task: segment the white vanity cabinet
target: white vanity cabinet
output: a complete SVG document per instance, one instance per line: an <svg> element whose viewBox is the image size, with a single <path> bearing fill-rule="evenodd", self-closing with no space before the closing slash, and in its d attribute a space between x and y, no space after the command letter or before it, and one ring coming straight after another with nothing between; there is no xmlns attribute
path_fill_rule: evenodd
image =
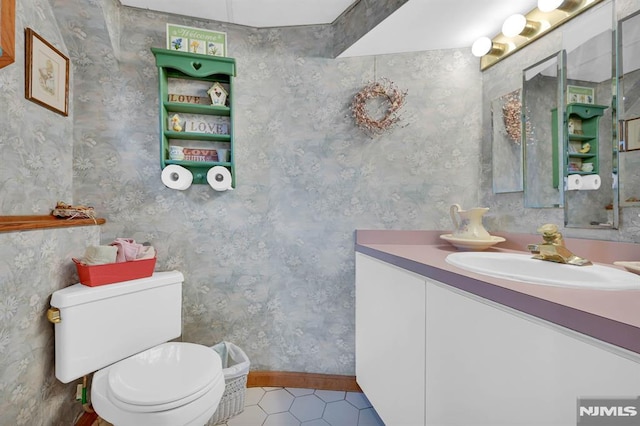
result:
<svg viewBox="0 0 640 426"><path fill-rule="evenodd" d="M578 398L620 397L633 399L640 396L640 357L583 335L506 307L363 254L356 252L356 371L357 381L384 422L389 426L435 425L440 426L576 426Z"/></svg>
<svg viewBox="0 0 640 426"><path fill-rule="evenodd" d="M388 426L401 425L422 425L425 420L425 363L426 351L425 282L423 277L358 253L356 254L356 378L367 397Z"/></svg>

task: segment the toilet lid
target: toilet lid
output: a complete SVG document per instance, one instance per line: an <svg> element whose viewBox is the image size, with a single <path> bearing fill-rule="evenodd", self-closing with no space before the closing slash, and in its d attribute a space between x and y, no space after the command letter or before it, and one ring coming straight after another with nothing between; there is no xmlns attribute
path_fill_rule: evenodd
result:
<svg viewBox="0 0 640 426"><path fill-rule="evenodd" d="M215 351L208 347L196 344L171 342L157 346L115 364L109 369L108 378L110 394L118 400L126 404L137 406L151 406L165 404L187 398L211 386L222 374L222 366L220 357Z"/></svg>

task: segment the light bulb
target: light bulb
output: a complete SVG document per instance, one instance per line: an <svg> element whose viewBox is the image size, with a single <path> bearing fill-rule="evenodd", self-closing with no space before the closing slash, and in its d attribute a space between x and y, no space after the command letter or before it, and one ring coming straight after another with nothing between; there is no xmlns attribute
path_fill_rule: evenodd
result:
<svg viewBox="0 0 640 426"><path fill-rule="evenodd" d="M538 0L538 9L543 12L550 12L556 9L561 6L564 1L565 0Z"/></svg>
<svg viewBox="0 0 640 426"><path fill-rule="evenodd" d="M526 37L530 36L534 34L540 29L541 25L539 22L527 20L525 16L521 14L514 14L505 20L502 29L502 33L507 37L514 37L520 35Z"/></svg>
<svg viewBox="0 0 640 426"><path fill-rule="evenodd" d="M515 14L507 18L504 23L502 27L502 33L507 37L514 37L521 34L525 28L527 23L526 17L521 14Z"/></svg>
<svg viewBox="0 0 640 426"><path fill-rule="evenodd" d="M570 12L576 9L580 4L583 0L538 0L538 9L543 12L551 12L557 9L566 12Z"/></svg>
<svg viewBox="0 0 640 426"><path fill-rule="evenodd" d="M485 36L479 38L473 43L472 48L472 54L477 57L481 57L487 54L491 51L492 46L492 42L490 38Z"/></svg>

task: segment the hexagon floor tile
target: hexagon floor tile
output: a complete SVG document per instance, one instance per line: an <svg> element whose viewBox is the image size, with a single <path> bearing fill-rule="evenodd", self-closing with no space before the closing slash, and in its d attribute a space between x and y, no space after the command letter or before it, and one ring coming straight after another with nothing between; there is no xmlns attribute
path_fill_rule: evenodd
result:
<svg viewBox="0 0 640 426"><path fill-rule="evenodd" d="M356 392L330 391L307 389L267 387L263 388L247 388L245 396L245 408L243 412L220 424L222 426L384 426L384 424L370 404L364 394Z"/></svg>

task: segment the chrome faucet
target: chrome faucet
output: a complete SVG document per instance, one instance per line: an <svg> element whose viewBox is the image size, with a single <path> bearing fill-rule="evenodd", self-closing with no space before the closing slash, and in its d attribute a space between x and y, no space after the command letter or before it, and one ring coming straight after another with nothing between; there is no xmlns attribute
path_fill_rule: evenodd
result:
<svg viewBox="0 0 640 426"><path fill-rule="evenodd" d="M588 260L577 256L565 247L562 235L559 231L557 225L553 224L545 224L536 231L541 232L544 242L540 244L530 244L527 246L529 251L534 254L533 258L560 263L582 266L593 264Z"/></svg>

